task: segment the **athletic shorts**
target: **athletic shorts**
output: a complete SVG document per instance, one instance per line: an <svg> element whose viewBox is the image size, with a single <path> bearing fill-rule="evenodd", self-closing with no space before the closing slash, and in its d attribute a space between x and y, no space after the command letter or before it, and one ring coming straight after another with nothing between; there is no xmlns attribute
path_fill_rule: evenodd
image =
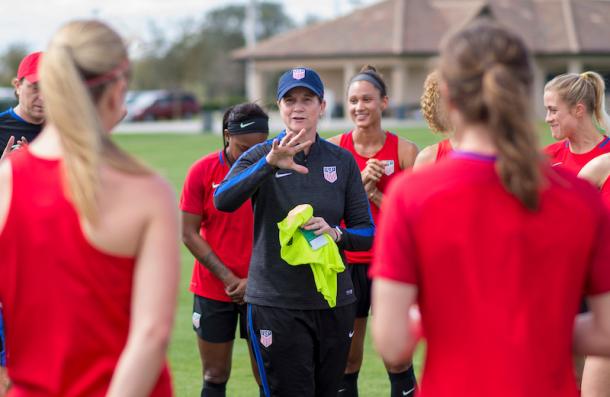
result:
<svg viewBox="0 0 610 397"><path fill-rule="evenodd" d="M368 317L371 305L371 290L372 280L369 278L368 273L369 268L368 264L348 264L348 267L354 288L355 295L357 299L356 306L356 318L364 318Z"/></svg>
<svg viewBox="0 0 610 397"><path fill-rule="evenodd" d="M252 348L255 356L266 397L276 396L307 397L336 397L345 368L350 347L355 313L355 304L328 309L316 310L296 310L248 304L248 331Z"/></svg>
<svg viewBox="0 0 610 397"><path fill-rule="evenodd" d="M193 312L192 316L193 328L199 338L207 342L214 343L223 343L235 340L235 331L239 319L240 338L247 339L246 306L245 304L240 305L235 303L219 301L195 295L194 294Z"/></svg>

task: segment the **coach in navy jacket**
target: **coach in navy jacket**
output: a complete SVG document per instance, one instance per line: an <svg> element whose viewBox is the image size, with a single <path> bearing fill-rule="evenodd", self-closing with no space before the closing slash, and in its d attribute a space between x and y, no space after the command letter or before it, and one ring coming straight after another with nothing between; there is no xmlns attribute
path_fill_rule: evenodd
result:
<svg viewBox="0 0 610 397"><path fill-rule="evenodd" d="M330 234L341 250L364 251L371 247L375 229L357 164L349 152L322 139L317 133L317 121L325 106L322 81L314 70L295 67L280 78L278 89L278 104L286 129L278 137L253 147L238 159L214 194L214 203L220 211L233 211L251 197L254 208L254 244L246 293L249 327L266 395L301 395L336 396L347 358L353 327L355 297L349 271L339 272L337 282L337 305L332 310L316 288L310 266L291 266L281 259L277 223L286 217L289 211L299 204L311 204L315 214L306 226L312 230ZM346 227L339 227L343 219Z"/></svg>

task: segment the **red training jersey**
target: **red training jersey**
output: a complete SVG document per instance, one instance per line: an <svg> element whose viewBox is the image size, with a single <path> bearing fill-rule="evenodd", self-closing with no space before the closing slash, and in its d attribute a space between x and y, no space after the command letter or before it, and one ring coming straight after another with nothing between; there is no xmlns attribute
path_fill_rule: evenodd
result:
<svg viewBox="0 0 610 397"><path fill-rule="evenodd" d="M378 233L375 240L375 259L370 271L371 275L417 286L419 307L427 341L427 353L420 396L483 397L535 396L576 397L578 393L574 377L571 350L574 319L584 290L593 296L610 290L610 220L597 192L590 184L563 170L545 168L549 181L541 195L539 211L529 211L502 186L492 161L473 154L457 153L434 166L397 178L385 199Z"/></svg>
<svg viewBox="0 0 610 397"><path fill-rule="evenodd" d="M445 157L453 151L453 148L449 139L445 139L437 143L438 144L437 148L436 163L440 160Z"/></svg>
<svg viewBox="0 0 610 397"><path fill-rule="evenodd" d="M8 373L13 385L7 394L11 397L50 397L105 396L119 358L125 346L129 332L135 258L117 256L102 252L90 244L82 230L78 215L73 205L65 196L61 161L37 158L25 148L9 156L12 168L12 196L5 225L0 235L0 250L2 257L0 264L0 297L5 323ZM171 379L166 365L151 396L172 396Z"/></svg>
<svg viewBox="0 0 610 397"><path fill-rule="evenodd" d="M553 167L560 166L571 171L576 174L592 159L602 154L610 152L610 138L604 136L604 138L597 146L587 153L577 154L571 152L568 140L563 140L549 145L544 148L544 152L549 158L549 162Z"/></svg>
<svg viewBox="0 0 610 397"><path fill-rule="evenodd" d="M383 146L376 154L371 157L385 162L385 167L384 174L377 184L377 188L384 194L390 181L401 171L398 150L398 137L387 131L385 133L386 138ZM355 150L353 139L353 131L341 135L340 146L352 153L361 172L366 167L366 163L369 158L361 155ZM345 253L348 263L357 264L368 264L372 261L373 255L373 250L356 252L350 251L345 251ZM378 224L379 214L379 208L371 201L369 201L372 217L375 224Z"/></svg>
<svg viewBox="0 0 610 397"><path fill-rule="evenodd" d="M226 266L238 277L247 278L252 249L253 239L253 211L250 199L234 212L229 213L218 211L213 205L213 196L215 189L221 182L229 171L230 167L223 150L209 154L198 161L189 169L183 188L180 203L180 207L182 211L202 216L200 234L220 260ZM226 293L224 284L197 260L195 260L190 289L194 294L218 301L232 302L230 298Z"/></svg>

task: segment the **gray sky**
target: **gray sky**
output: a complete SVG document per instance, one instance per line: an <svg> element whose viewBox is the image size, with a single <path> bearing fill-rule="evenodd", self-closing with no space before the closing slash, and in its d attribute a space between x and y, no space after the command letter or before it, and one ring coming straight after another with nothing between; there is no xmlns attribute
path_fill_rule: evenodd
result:
<svg viewBox="0 0 610 397"><path fill-rule="evenodd" d="M133 41L147 40L149 31L149 21L152 21L171 35L180 31L180 22L188 18L200 20L204 13L209 10L231 4L239 3L244 4L249 0L16 0L1 0L4 11L0 17L0 51L4 51L11 43L20 42L26 44L32 51L45 49L50 37L62 24L71 19L97 17L111 24L125 37ZM296 22L301 23L307 15L314 15L326 19L345 14L357 7L363 7L381 0L274 0L284 4L284 9Z"/></svg>

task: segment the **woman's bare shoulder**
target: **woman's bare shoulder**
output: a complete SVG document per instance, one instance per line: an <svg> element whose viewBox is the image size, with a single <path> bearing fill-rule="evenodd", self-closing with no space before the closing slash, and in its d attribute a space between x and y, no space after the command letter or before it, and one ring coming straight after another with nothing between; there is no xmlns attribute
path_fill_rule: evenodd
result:
<svg viewBox="0 0 610 397"><path fill-rule="evenodd" d="M435 163L438 150L438 144L434 144L426 147L419 152L415 160L414 169L416 169L425 165Z"/></svg>

